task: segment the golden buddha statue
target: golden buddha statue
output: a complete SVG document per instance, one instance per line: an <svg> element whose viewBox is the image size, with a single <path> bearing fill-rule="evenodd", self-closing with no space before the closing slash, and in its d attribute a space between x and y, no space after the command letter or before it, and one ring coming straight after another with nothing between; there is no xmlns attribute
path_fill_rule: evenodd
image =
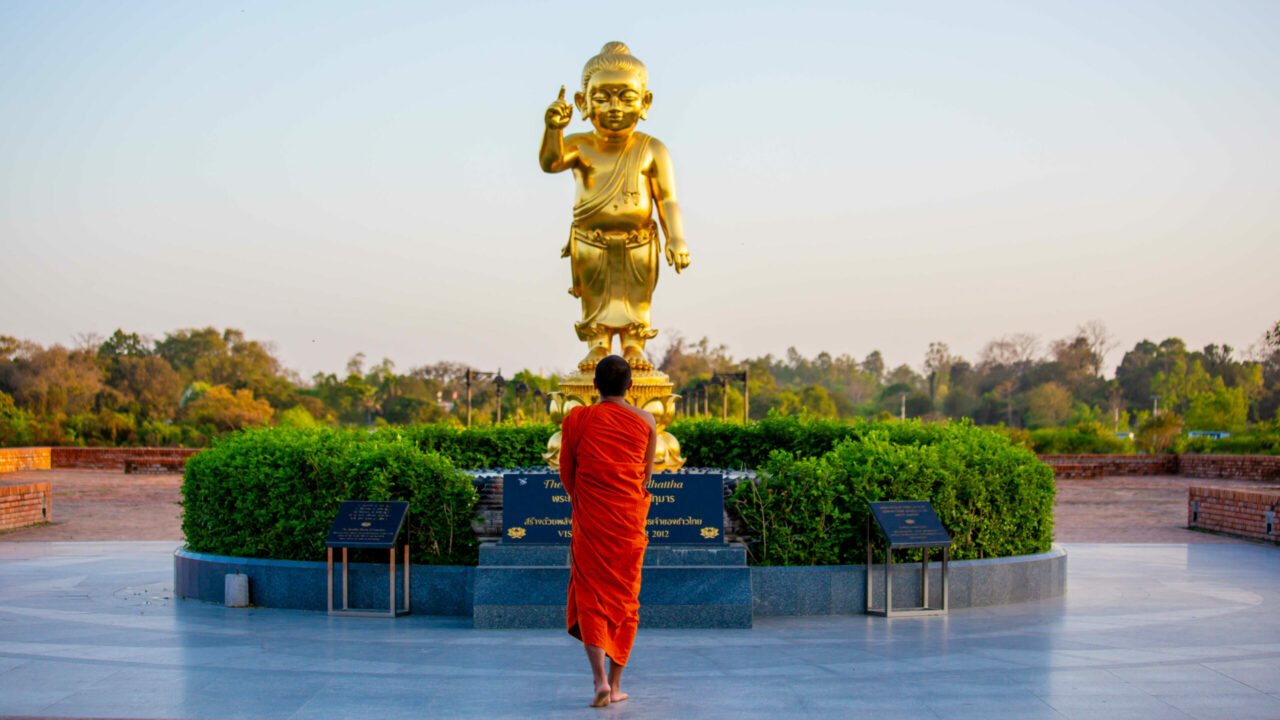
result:
<svg viewBox="0 0 1280 720"><path fill-rule="evenodd" d="M577 364L578 372L561 380L559 393L553 393L548 413L557 424L573 406L595 403L592 374L598 361L610 354L613 337L618 336L622 355L633 368L633 384L627 401L652 413L658 423L659 436L655 470L675 470L683 464L678 441L664 430L673 419L676 399L668 376L656 370L645 353L645 343L657 335L650 322L650 303L660 267L659 227L667 242L662 255L678 274L690 264L669 152L661 142L635 129L652 104L652 93L647 90L647 70L622 42L609 42L582 69L582 90L574 93L573 103L593 128L591 132L563 135L573 116L573 107L565 99L565 87L545 112L545 129L539 154L540 166L550 174L572 169L577 189L572 226L561 256L570 258L572 285L569 292L582 301L582 320L574 325L579 339L588 343L588 354ZM558 465L560 435L557 431L548 444L547 463Z"/></svg>
<svg viewBox="0 0 1280 720"><path fill-rule="evenodd" d="M670 156L663 143L635 129L652 104L652 93L647 90L647 70L622 42L610 42L583 69L582 91L574 93L574 103L594 128L592 132L562 135L573 115L562 85L559 98L548 107L539 158L544 172L556 173L572 169L576 184L576 200L569 238L561 256L570 258L572 279L570 293L582 301L582 321L576 324L578 338L588 343L588 353L577 366L585 374L610 352L613 335L619 336L622 355L636 371L654 368L644 353L645 342L658 334L650 325L650 304L659 269L659 225L667 239L665 257L678 273L689 265L689 252L684 239ZM658 223L651 217L656 206Z"/></svg>

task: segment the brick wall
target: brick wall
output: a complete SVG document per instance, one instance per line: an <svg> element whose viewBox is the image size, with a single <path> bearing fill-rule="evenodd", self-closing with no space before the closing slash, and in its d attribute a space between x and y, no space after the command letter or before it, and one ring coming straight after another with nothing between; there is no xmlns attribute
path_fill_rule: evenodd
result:
<svg viewBox="0 0 1280 720"><path fill-rule="evenodd" d="M1247 480L1267 482L1280 481L1280 456L1190 454L1172 455L1057 454L1038 456L1053 468L1058 479L1093 478L1107 476L1176 475L1194 478L1217 478Z"/></svg>
<svg viewBox="0 0 1280 720"><path fill-rule="evenodd" d="M1040 455L1040 459L1055 468L1055 478L1092 478L1109 476L1178 475L1179 456L1171 455L1070 454L1059 454L1057 455Z"/></svg>
<svg viewBox="0 0 1280 720"><path fill-rule="evenodd" d="M185 460L200 450L189 448L148 448L130 447L108 448L66 447L54 447L52 451L52 468L64 469L124 470L128 462L138 470L159 469L180 470Z"/></svg>
<svg viewBox="0 0 1280 720"><path fill-rule="evenodd" d="M1191 486L1188 495L1188 526L1273 542L1280 542L1280 532L1277 528L1277 516L1280 509L1280 487L1261 488L1256 490L1241 490ZM1270 528L1268 528L1268 512L1270 515Z"/></svg>
<svg viewBox="0 0 1280 720"><path fill-rule="evenodd" d="M51 450L47 447L24 447L22 448L0 448L0 473L15 472L23 470L43 470L51 469Z"/></svg>
<svg viewBox="0 0 1280 720"><path fill-rule="evenodd" d="M1199 478L1222 478L1271 482L1280 481L1280 456L1246 455L1184 454L1179 457L1179 474L1186 477Z"/></svg>
<svg viewBox="0 0 1280 720"><path fill-rule="evenodd" d="M41 522L52 521L51 492L51 484L46 482L0 486L0 531L23 527Z"/></svg>

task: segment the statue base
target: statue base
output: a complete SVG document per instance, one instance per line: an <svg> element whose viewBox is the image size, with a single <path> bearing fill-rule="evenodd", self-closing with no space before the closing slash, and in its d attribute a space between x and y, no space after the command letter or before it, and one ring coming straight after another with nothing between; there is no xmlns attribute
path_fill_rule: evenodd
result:
<svg viewBox="0 0 1280 720"><path fill-rule="evenodd" d="M658 434L654 465L654 472L675 471L684 465L685 460L680 454L679 441L665 429L675 418L675 403L681 396L672 394L673 384L665 373L655 370L632 372L632 385L626 395L626 401L651 413L655 418ZM550 393L549 418L558 426L573 407L593 405L598 401L592 375L576 372L560 380L558 392ZM544 458L552 468L558 468L561 439L561 434L558 430L549 440Z"/></svg>

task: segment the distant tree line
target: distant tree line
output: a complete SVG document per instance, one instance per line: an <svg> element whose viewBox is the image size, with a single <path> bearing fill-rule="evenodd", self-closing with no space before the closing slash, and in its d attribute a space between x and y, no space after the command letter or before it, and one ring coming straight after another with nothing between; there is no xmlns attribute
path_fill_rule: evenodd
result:
<svg viewBox="0 0 1280 720"><path fill-rule="evenodd" d="M1125 353L1112 379L1102 373L1115 341L1101 322L1090 322L1070 336L1044 344L1034 335L1017 334L991 340L973 362L952 353L944 342L931 343L919 366L888 366L879 350L858 358L821 352L809 359L791 348L784 355L735 360L726 346L674 336L659 360L682 396L679 414L742 417L745 399L741 382L710 383L717 374L747 371L751 419L773 413L848 420L905 417L936 421L968 417L978 424L1023 428L1084 428L1092 432L1123 432L1158 426L1164 433L1196 430L1277 432L1280 418L1280 321L1242 358L1226 344L1191 350L1177 337L1158 343L1144 340ZM558 376L543 377L525 369L501 379L460 363L438 362L399 372L388 358L370 365L361 352L350 359L343 373L318 373L307 382L281 365L270 343L247 339L241 330L177 329L158 340L118 330L109 337L81 336L71 349L0 336L0 445L205 445L218 436L250 426L467 424L470 387L470 424L546 422L546 395L558 386Z"/></svg>

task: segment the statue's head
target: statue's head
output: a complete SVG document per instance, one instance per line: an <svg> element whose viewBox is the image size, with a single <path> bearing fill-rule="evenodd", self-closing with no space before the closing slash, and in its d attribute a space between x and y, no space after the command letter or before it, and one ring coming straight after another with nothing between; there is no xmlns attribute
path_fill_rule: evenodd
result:
<svg viewBox="0 0 1280 720"><path fill-rule="evenodd" d="M626 45L620 42L610 42L603 47L600 53L589 60L584 67L582 91L574 94L575 103L585 119L590 120L598 129L617 132L633 129L640 119L644 119L652 101L652 94L646 90L647 71L643 63L632 55Z"/></svg>

